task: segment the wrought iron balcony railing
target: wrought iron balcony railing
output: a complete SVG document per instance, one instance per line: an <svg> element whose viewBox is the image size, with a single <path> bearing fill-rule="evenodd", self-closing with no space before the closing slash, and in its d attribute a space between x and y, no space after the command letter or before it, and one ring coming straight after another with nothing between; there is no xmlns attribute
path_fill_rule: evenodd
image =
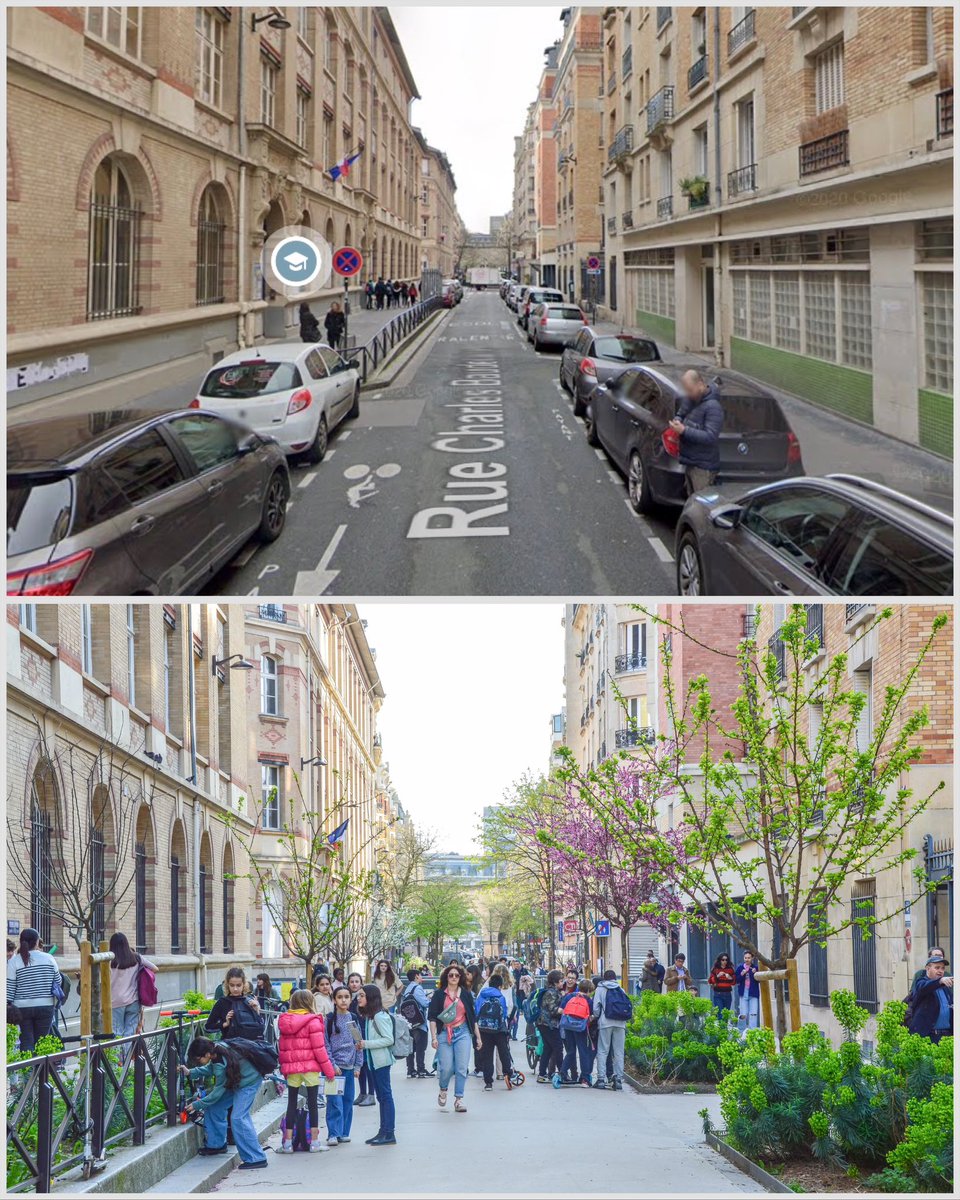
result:
<svg viewBox="0 0 960 1200"><path fill-rule="evenodd" d="M672 6L657 6L657 31L661 30L672 18Z"/></svg>
<svg viewBox="0 0 960 1200"><path fill-rule="evenodd" d="M608 162L612 162L634 150L634 128L632 124L623 127L616 133L608 148Z"/></svg>
<svg viewBox="0 0 960 1200"><path fill-rule="evenodd" d="M708 70L708 57L705 53L688 69L688 90L692 91L700 83L707 78Z"/></svg>
<svg viewBox="0 0 960 1200"><path fill-rule="evenodd" d="M674 88L672 84L660 88L648 102L646 106L647 130L648 134L659 125L668 121L672 121L674 117Z"/></svg>
<svg viewBox="0 0 960 1200"><path fill-rule="evenodd" d="M282 605L272 604L260 604L258 616L262 619L282 623L287 623L287 615Z"/></svg>
<svg viewBox="0 0 960 1200"><path fill-rule="evenodd" d="M953 135L953 89L952 87L936 93L936 105L937 139L942 139Z"/></svg>
<svg viewBox="0 0 960 1200"><path fill-rule="evenodd" d="M673 215L673 198L671 194L670 196L662 197L657 201L657 218L666 218Z"/></svg>
<svg viewBox="0 0 960 1200"><path fill-rule="evenodd" d="M620 749L651 744L655 741L655 730L651 727L639 727L635 729L627 728L620 729L615 732L615 746Z"/></svg>
<svg viewBox="0 0 960 1200"><path fill-rule="evenodd" d="M621 220L623 229L632 229L634 225L632 210L629 210L621 214Z"/></svg>
<svg viewBox="0 0 960 1200"><path fill-rule="evenodd" d="M768 650L774 655L776 662L776 680L780 682L786 679L786 647L778 633L768 640Z"/></svg>
<svg viewBox="0 0 960 1200"><path fill-rule="evenodd" d="M801 177L807 176L837 167L849 165L849 131L844 129L799 146L799 172Z"/></svg>
<svg viewBox="0 0 960 1200"><path fill-rule="evenodd" d="M615 669L617 673L623 673L646 670L647 666L647 658L645 654L635 652L617 655L615 659Z"/></svg>
<svg viewBox="0 0 960 1200"><path fill-rule="evenodd" d="M607 232L614 235L617 231L617 219L615 215L607 217Z"/></svg>
<svg viewBox="0 0 960 1200"><path fill-rule="evenodd" d="M633 70L633 59L632 46L628 46L622 55L621 64L621 78L624 82L629 78Z"/></svg>
<svg viewBox="0 0 960 1200"><path fill-rule="evenodd" d="M613 93L616 88L617 80L617 75L615 70L610 75L607 82L607 94L609 95Z"/></svg>
<svg viewBox="0 0 960 1200"><path fill-rule="evenodd" d="M753 163L728 173L728 198L757 190L757 164Z"/></svg>
<svg viewBox="0 0 960 1200"><path fill-rule="evenodd" d="M811 604L806 606L807 623L806 628L806 636L811 639L816 638L820 650L824 647L824 606L820 604Z"/></svg>
<svg viewBox="0 0 960 1200"><path fill-rule="evenodd" d="M728 50L728 56L732 56L755 37L755 10L751 9L746 14L742 20L729 31L727 40Z"/></svg>

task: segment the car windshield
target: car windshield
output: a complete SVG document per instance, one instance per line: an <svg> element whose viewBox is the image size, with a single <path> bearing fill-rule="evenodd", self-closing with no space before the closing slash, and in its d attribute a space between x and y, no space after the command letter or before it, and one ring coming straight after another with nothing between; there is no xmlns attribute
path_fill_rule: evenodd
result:
<svg viewBox="0 0 960 1200"><path fill-rule="evenodd" d="M584 316L579 309L574 307L564 307L546 306L544 314L547 318L553 320L565 320L582 322Z"/></svg>
<svg viewBox="0 0 960 1200"><path fill-rule="evenodd" d="M70 476L62 474L48 477L8 476L7 501L8 540L7 545L8 555L17 555L53 545L66 536L69 530L74 495L73 482Z"/></svg>
<svg viewBox="0 0 960 1200"><path fill-rule="evenodd" d="M656 349L653 343L645 340L628 337L612 336L598 338L595 343L595 355L600 358L631 363L654 361L656 357Z"/></svg>
<svg viewBox="0 0 960 1200"><path fill-rule="evenodd" d="M248 362L219 367L211 371L206 378L201 389L201 395L211 397L244 399L281 392L300 386L300 377L294 362L272 362L256 360Z"/></svg>

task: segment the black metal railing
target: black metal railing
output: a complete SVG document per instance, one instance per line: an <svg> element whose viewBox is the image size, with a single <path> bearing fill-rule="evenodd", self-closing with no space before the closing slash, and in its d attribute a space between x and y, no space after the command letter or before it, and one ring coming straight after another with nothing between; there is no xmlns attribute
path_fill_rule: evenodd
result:
<svg viewBox="0 0 960 1200"><path fill-rule="evenodd" d="M653 743L655 739L655 730L651 727L639 727L635 729L627 728L620 729L615 732L615 744L618 749L628 748Z"/></svg>
<svg viewBox="0 0 960 1200"><path fill-rule="evenodd" d="M673 212L673 198L671 194L670 196L662 197L657 201L657 218L664 218L672 216Z"/></svg>
<svg viewBox="0 0 960 1200"><path fill-rule="evenodd" d="M633 54L631 45L626 48L622 55L621 62L621 79L624 81L629 78L633 70Z"/></svg>
<svg viewBox="0 0 960 1200"><path fill-rule="evenodd" d="M733 197L748 192L754 192L757 187L757 164L753 163L728 173L728 196Z"/></svg>
<svg viewBox="0 0 960 1200"><path fill-rule="evenodd" d="M748 610L743 614L742 625L742 639L754 639L757 627L757 614L755 610Z"/></svg>
<svg viewBox="0 0 960 1200"><path fill-rule="evenodd" d="M688 71L688 90L692 90L707 77L708 71L708 56L704 53L700 58L695 61Z"/></svg>
<svg viewBox="0 0 960 1200"><path fill-rule="evenodd" d="M663 28L672 18L672 6L657 6L657 31Z"/></svg>
<svg viewBox="0 0 960 1200"><path fill-rule="evenodd" d="M849 131L845 129L800 145L799 150L799 174L803 177L837 167L849 165Z"/></svg>
<svg viewBox="0 0 960 1200"><path fill-rule="evenodd" d="M818 648L822 649L825 645L824 636L824 606L820 604L810 604L806 606L806 638L811 639L816 639Z"/></svg>
<svg viewBox="0 0 960 1200"><path fill-rule="evenodd" d="M615 669L617 673L645 670L647 666L647 658L645 654L635 652L617 655L615 659Z"/></svg>
<svg viewBox="0 0 960 1200"><path fill-rule="evenodd" d="M953 135L953 89L952 87L936 93L936 135L938 140Z"/></svg>
<svg viewBox="0 0 960 1200"><path fill-rule="evenodd" d="M616 71L612 71L607 82L607 95L611 94L616 89L617 79Z"/></svg>
<svg viewBox="0 0 960 1200"><path fill-rule="evenodd" d="M755 37L755 10L751 9L746 14L742 20L729 31L727 40L728 56L732 56L740 49Z"/></svg>
<svg viewBox="0 0 960 1200"><path fill-rule="evenodd" d="M85 1163L84 1141L89 1134L90 1144L87 1159L102 1160L107 1148L124 1141L143 1146L148 1128L158 1125L175 1126L179 1121L177 1068L199 1022L187 1022L178 1034L176 1026L126 1038L92 1042L90 1046L9 1063L6 1068L7 1098L7 1125L6 1148L8 1193L25 1192L50 1193L53 1180Z"/></svg>
<svg viewBox="0 0 960 1200"><path fill-rule="evenodd" d="M647 130L648 135L659 124L672 120L674 116L674 85L667 85L660 88L648 102L646 106Z"/></svg>
<svg viewBox="0 0 960 1200"><path fill-rule="evenodd" d="M632 229L634 225L632 210L621 213L621 220L623 229Z"/></svg>
<svg viewBox="0 0 960 1200"><path fill-rule="evenodd" d="M849 604L845 605L845 619L847 623L854 619L859 613L868 607L868 605L863 603L857 604Z"/></svg>
<svg viewBox="0 0 960 1200"><path fill-rule="evenodd" d="M776 674L775 676L777 683L786 679L786 645L777 633L768 640L768 651L774 655L776 662Z"/></svg>
<svg viewBox="0 0 960 1200"><path fill-rule="evenodd" d="M875 910L875 895L865 891L862 895L851 897L851 915L853 919L866 919L871 921L867 928L868 932L855 925L851 928L852 940L852 957L854 990L857 1002L870 1013L876 1013L879 1007L877 981L876 948L877 938L872 923Z"/></svg>
<svg viewBox="0 0 960 1200"><path fill-rule="evenodd" d="M634 125L627 125L618 130L608 148L608 162L612 162L633 150L634 146Z"/></svg>
<svg viewBox="0 0 960 1200"><path fill-rule="evenodd" d="M360 363L360 373L363 383L386 361L393 349L432 314L442 306L441 297L437 295L429 298L401 312L386 325L365 345L344 351L345 357L358 359Z"/></svg>
<svg viewBox="0 0 960 1200"><path fill-rule="evenodd" d="M812 825L822 825L824 820L825 808L827 797L827 792L825 787L817 790L813 797L815 804L811 811L810 821Z"/></svg>
<svg viewBox="0 0 960 1200"><path fill-rule="evenodd" d="M261 604L259 607L259 618L285 624L287 620L287 615L282 605L274 604Z"/></svg>
<svg viewBox="0 0 960 1200"><path fill-rule="evenodd" d="M617 231L617 220L616 215L607 217L607 232L614 235Z"/></svg>

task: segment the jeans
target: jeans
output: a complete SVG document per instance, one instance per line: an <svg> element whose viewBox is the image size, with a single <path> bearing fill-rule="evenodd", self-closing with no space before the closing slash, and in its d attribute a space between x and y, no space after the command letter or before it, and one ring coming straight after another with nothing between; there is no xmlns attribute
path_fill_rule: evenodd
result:
<svg viewBox="0 0 960 1200"><path fill-rule="evenodd" d="M447 1040L447 1031L443 1029L438 1031L439 1085L440 1090L447 1090L451 1079L455 1074L455 1097L463 1097L470 1061L472 1040L468 1026L464 1024L454 1028L452 1042Z"/></svg>
<svg viewBox="0 0 960 1200"><path fill-rule="evenodd" d="M34 1049L37 1041L50 1033L54 1012L54 1007L51 1003L29 1007L19 1008L20 1046L21 1051L26 1052Z"/></svg>
<svg viewBox="0 0 960 1200"><path fill-rule="evenodd" d="M512 1063L509 1042L509 1030L495 1031L481 1030L482 1047L479 1053L480 1066L486 1084L492 1084L494 1076L494 1052L497 1052L504 1077L509 1076L512 1070Z"/></svg>
<svg viewBox="0 0 960 1200"><path fill-rule="evenodd" d="M427 1031L423 1028L412 1028L413 1053L407 1056L406 1062L408 1076L416 1072L425 1073L425 1054L427 1043Z"/></svg>
<svg viewBox="0 0 960 1200"><path fill-rule="evenodd" d="M538 1074L542 1076L550 1076L554 1070L560 1071L562 1059L562 1050L559 1029L554 1027L539 1026L543 1044L543 1050L540 1058Z"/></svg>
<svg viewBox="0 0 960 1200"><path fill-rule="evenodd" d="M112 1015L114 1035L118 1037L129 1036L134 1034L140 1021L141 1007L138 1001L128 1005L112 1008Z"/></svg>
<svg viewBox="0 0 960 1200"><path fill-rule="evenodd" d="M561 1068L561 1072L565 1077L576 1078L576 1067L578 1055L580 1065L579 1080L589 1082L593 1064L593 1052L588 1030L579 1032L567 1031L565 1037L566 1051Z"/></svg>
<svg viewBox="0 0 960 1200"><path fill-rule="evenodd" d="M359 1079L359 1096L361 1097L374 1092L371 1074L365 1060L361 1068Z"/></svg>
<svg viewBox="0 0 960 1200"><path fill-rule="evenodd" d="M608 1025L599 1027L598 1048L598 1057L604 1069L608 1071L608 1077L622 1081L624 1072L625 1025ZM612 1054L612 1077L609 1073L608 1054Z"/></svg>
<svg viewBox="0 0 960 1200"><path fill-rule="evenodd" d="M739 1000L739 1027L742 1031L759 1027L759 997L750 997L745 991Z"/></svg>
<svg viewBox="0 0 960 1200"><path fill-rule="evenodd" d="M352 1070L344 1070L344 1091L342 1095L334 1095L327 1097L326 1114L326 1121L328 1136L342 1138L349 1137L352 1124L354 1094L355 1096L355 1076Z"/></svg>
<svg viewBox="0 0 960 1200"><path fill-rule="evenodd" d="M388 1136L393 1136L395 1131L395 1106L392 1092L390 1072L392 1068L389 1065L375 1069L371 1072L373 1080L373 1087L380 1109L380 1126L379 1133Z"/></svg>
<svg viewBox="0 0 960 1200"><path fill-rule="evenodd" d="M713 989L712 996L712 1001L715 1007L719 1010L730 1010L732 1002L732 993L730 989L724 990Z"/></svg>
<svg viewBox="0 0 960 1200"><path fill-rule="evenodd" d="M207 1146L218 1148L226 1144L227 1126L227 1111L232 1107L231 1127L235 1144L243 1162L261 1162L266 1160L254 1127L250 1112L261 1085L259 1083L234 1091L227 1091L213 1104L203 1109Z"/></svg>

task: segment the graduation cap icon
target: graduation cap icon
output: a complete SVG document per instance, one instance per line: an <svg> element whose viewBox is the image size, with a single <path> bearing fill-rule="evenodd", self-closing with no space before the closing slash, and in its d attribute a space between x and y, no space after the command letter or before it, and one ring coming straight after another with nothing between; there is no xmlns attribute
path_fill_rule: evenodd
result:
<svg viewBox="0 0 960 1200"><path fill-rule="evenodd" d="M284 262L288 264L292 272L300 272L304 270L309 260L307 256L298 251L294 251L289 254L284 256Z"/></svg>

